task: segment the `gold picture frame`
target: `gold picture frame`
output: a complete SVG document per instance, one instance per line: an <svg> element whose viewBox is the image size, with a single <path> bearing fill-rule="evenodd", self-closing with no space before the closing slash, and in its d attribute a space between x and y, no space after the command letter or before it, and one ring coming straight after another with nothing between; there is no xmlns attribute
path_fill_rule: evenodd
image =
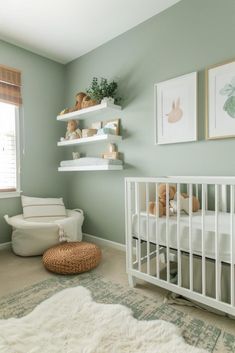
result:
<svg viewBox="0 0 235 353"><path fill-rule="evenodd" d="M205 93L206 91L205 100L205 136L206 140L212 140L234 138L235 136L235 117L234 115L233 120L229 121L234 124L233 134L231 134L231 126L232 125L228 126L229 133L221 131L219 133L219 127L216 127L216 122L217 106L215 106L218 101L216 98L218 93L215 88L211 87L212 83L209 81L213 81L215 82L217 74L220 74L220 81L225 81L221 79L223 72L224 68L224 76L228 76L231 75L231 81L234 76L235 79L235 59L231 59L233 60L228 60L220 63L209 66L205 71ZM224 113L221 108L220 113L220 119L223 119L224 115L229 116L229 114L225 113L225 108L226 98L224 98L223 107ZM211 133L210 124L214 119L214 128ZM219 92L223 91L225 86L221 85ZM226 72L231 68L231 72ZM214 102L214 107L211 106ZM234 94L235 92L235 86L234 88ZM228 79L227 85L229 81ZM219 94L222 95L222 93Z"/></svg>

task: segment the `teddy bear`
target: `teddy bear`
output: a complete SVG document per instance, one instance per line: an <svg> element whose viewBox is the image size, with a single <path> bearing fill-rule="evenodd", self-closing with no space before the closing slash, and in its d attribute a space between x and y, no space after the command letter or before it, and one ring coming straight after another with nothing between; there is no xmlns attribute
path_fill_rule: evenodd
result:
<svg viewBox="0 0 235 353"><path fill-rule="evenodd" d="M72 112L82 109L82 102L85 97L87 97L87 94L83 92L80 92L76 94L75 99L76 99L75 104L73 107L69 108L67 108L63 110L58 114L61 115L62 115Z"/></svg>
<svg viewBox="0 0 235 353"><path fill-rule="evenodd" d="M65 140L70 140L79 138L83 137L82 136L81 130L78 127L78 122L75 120L69 120L67 124L67 129L65 137Z"/></svg>
<svg viewBox="0 0 235 353"><path fill-rule="evenodd" d="M86 93L82 92L80 92L76 94L76 101L75 106L76 110L78 110L82 109L82 103L83 99L87 96Z"/></svg>
<svg viewBox="0 0 235 353"><path fill-rule="evenodd" d="M161 217L164 215L166 215L166 184L160 184L158 189L159 203L158 201L159 207L159 217ZM176 187L172 185L169 185L169 201L174 199L175 193L176 195ZM154 202L150 202L149 205L149 213L152 214L156 215L156 203Z"/></svg>
<svg viewBox="0 0 235 353"><path fill-rule="evenodd" d="M81 103L81 107L82 109L90 107L98 104L96 100L93 99L87 95L86 94L83 98L82 102Z"/></svg>
<svg viewBox="0 0 235 353"><path fill-rule="evenodd" d="M158 189L159 203L158 201L159 207L159 217L161 217L166 214L166 184L160 184ZM176 214L177 212L177 202L176 187L173 185L169 185L169 211L170 215ZM184 211L185 213L189 214L189 197L186 193L182 193L180 196L180 210ZM200 206L199 200L194 196L192 196L192 210L193 212L197 212L199 210ZM156 215L156 203L154 202L150 202L149 205L149 213L155 215Z"/></svg>

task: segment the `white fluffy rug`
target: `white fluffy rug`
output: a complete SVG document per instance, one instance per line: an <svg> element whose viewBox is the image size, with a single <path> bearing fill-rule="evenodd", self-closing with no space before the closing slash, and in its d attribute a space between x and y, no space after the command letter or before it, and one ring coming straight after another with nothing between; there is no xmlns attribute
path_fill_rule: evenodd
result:
<svg viewBox="0 0 235 353"><path fill-rule="evenodd" d="M133 318L131 310L121 305L100 304L93 301L89 291L82 287L76 287L63 290L37 306L31 313L24 317L17 319L13 318L6 320L0 320L0 353L135 353L205 353L205 351L193 347L186 344L180 334L179 330L173 325L164 321L159 320L151 321L139 321Z"/></svg>

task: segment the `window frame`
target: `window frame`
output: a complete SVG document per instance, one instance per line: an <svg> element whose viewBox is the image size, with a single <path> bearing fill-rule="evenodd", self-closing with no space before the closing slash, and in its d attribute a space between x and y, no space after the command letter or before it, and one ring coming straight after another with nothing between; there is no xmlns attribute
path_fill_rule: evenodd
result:
<svg viewBox="0 0 235 353"><path fill-rule="evenodd" d="M4 191L0 192L0 199L7 198L9 198L20 197L21 193L20 187L21 183L21 177L20 172L21 174L20 161L20 124L19 122L20 110L19 106L15 106L15 128L16 148L16 190L12 191Z"/></svg>

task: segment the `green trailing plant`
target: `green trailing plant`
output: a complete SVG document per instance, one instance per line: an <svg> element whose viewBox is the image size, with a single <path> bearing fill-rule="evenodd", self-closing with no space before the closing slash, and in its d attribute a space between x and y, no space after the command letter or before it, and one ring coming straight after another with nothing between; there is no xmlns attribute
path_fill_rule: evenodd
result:
<svg viewBox="0 0 235 353"><path fill-rule="evenodd" d="M117 90L118 86L117 82L113 81L109 82L106 78L102 78L101 77L100 82L97 77L93 77L92 82L90 86L87 90L87 94L92 98L90 99L96 100L99 104L104 97L109 97L114 98L116 104L120 101L120 98L116 96L117 94Z"/></svg>

